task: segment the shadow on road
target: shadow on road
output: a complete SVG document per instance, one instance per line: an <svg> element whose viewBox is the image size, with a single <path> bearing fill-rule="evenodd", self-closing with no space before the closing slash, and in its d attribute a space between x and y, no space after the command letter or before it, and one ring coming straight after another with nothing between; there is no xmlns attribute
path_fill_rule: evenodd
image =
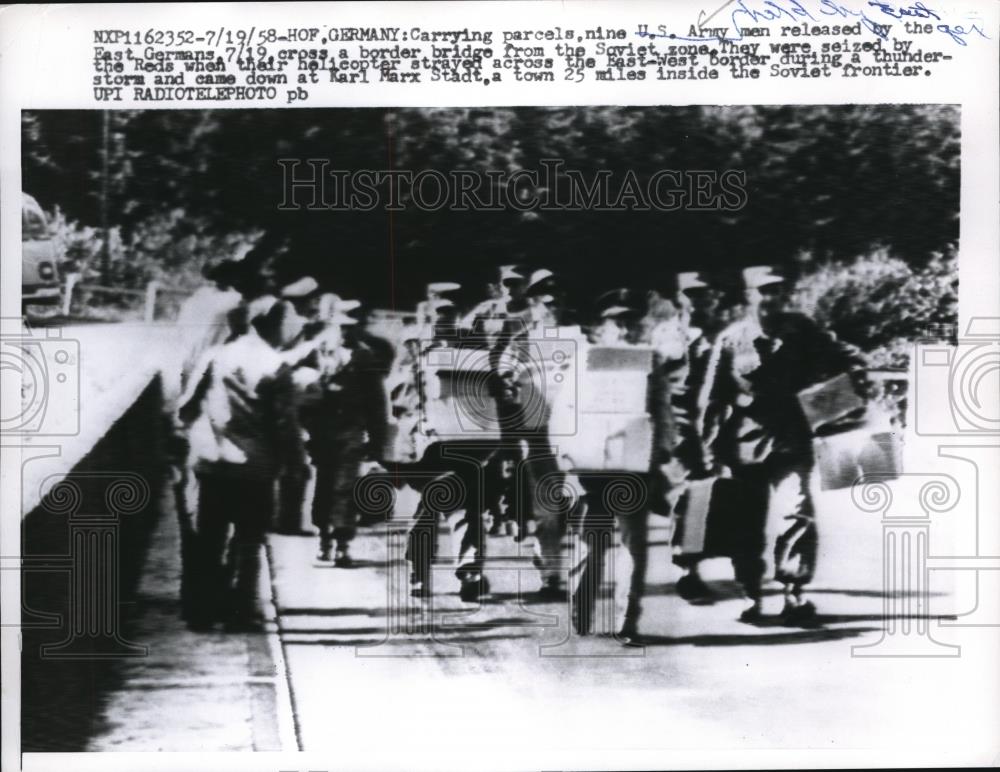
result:
<svg viewBox="0 0 1000 772"><path fill-rule="evenodd" d="M708 634L679 637L644 635L641 640L641 645L650 646L666 646L691 645L703 647L718 646L757 646L799 644L841 640L860 636L866 633L877 631L881 628L866 627L862 628L840 629L821 628L790 632L767 634Z"/></svg>

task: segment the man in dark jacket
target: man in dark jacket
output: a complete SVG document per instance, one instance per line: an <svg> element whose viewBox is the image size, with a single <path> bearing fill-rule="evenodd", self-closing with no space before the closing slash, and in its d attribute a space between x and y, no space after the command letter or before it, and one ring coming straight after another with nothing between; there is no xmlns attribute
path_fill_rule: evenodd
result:
<svg viewBox="0 0 1000 772"><path fill-rule="evenodd" d="M354 564L348 550L356 532L357 510L354 499L354 489L365 460L382 458L387 433L389 410L385 384L386 363L382 354L366 342L363 336L352 336L350 346L345 340L342 329L358 321L348 315L335 302L321 313L326 326L320 334L310 363L316 372L315 382L311 383L302 398L301 415L309 435L307 448L316 470L316 482L312 510L313 523L320 531L320 560L333 560L337 567L350 567Z"/></svg>
<svg viewBox="0 0 1000 772"><path fill-rule="evenodd" d="M816 613L813 604L802 599L803 588L811 580L816 566L817 536L811 481L815 465L811 430L799 403L800 391L840 373L860 370L861 359L808 317L783 311L782 279L765 266L747 268L742 273L747 311L744 317L723 330L715 344L702 390L702 401L707 407L707 431L718 463L728 467L741 492L732 501L741 511L732 513L732 556L737 580L741 582L752 605L741 614L742 621L755 622L761 618L761 584L763 576L766 521L772 488L786 494L789 503L785 518L793 521L776 543L775 555L776 578L785 585L784 619L792 623L807 622Z"/></svg>

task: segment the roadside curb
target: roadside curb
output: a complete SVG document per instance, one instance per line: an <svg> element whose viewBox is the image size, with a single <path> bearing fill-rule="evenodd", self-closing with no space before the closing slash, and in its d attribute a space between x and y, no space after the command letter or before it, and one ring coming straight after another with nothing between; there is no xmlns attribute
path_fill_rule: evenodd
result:
<svg viewBox="0 0 1000 772"><path fill-rule="evenodd" d="M266 544L264 548L265 570L261 572L259 591L263 600L266 629L264 635L248 635L247 645L251 674L265 676L264 680L251 683L252 705L252 730L254 751L299 752L300 746L286 663L280 637L270 546Z"/></svg>

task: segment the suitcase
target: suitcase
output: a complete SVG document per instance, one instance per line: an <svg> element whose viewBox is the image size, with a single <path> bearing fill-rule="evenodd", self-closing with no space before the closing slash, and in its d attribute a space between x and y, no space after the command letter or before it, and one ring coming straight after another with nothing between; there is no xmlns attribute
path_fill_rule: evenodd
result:
<svg viewBox="0 0 1000 772"><path fill-rule="evenodd" d="M683 555L734 557L746 543L744 529L751 525L748 518L744 517L742 487L738 481L732 478L711 477L701 480L692 481L689 485L678 527L675 531L674 545Z"/></svg>
<svg viewBox="0 0 1000 772"><path fill-rule="evenodd" d="M850 376L845 373L811 386L798 393L798 400L812 432L821 434L823 427L843 421L851 416L863 413L866 403L856 392Z"/></svg>
<svg viewBox="0 0 1000 772"><path fill-rule="evenodd" d="M819 475L820 489L824 491L851 488L862 475L877 474L887 479L897 478L902 472L901 433L891 431L873 431L871 427L863 426L852 431L813 439L813 448Z"/></svg>
<svg viewBox="0 0 1000 772"><path fill-rule="evenodd" d="M553 409L549 433L563 469L584 472L648 472L651 464L653 440L653 423L648 411L649 376L653 366L652 348L635 346L587 346L584 351L576 389L566 388Z"/></svg>

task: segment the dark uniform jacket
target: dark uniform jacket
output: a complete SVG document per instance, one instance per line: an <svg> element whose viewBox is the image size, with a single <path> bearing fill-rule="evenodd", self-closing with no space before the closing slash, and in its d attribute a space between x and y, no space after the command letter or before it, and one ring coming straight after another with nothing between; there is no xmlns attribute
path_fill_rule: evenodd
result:
<svg viewBox="0 0 1000 772"><path fill-rule="evenodd" d="M321 396L302 408L302 418L310 437L307 447L314 459L335 455L345 436L367 433L370 454L380 458L386 441L389 412L385 381L386 367L385 356L361 340L350 351L350 359L333 373L322 373L320 379Z"/></svg>
<svg viewBox="0 0 1000 772"><path fill-rule="evenodd" d="M708 434L720 461L728 466L763 462L770 453L810 454L811 432L798 400L800 390L841 373L860 370L863 364L858 352L843 344L808 317L797 313L783 313L775 316L768 325L768 333L753 334L753 324L743 319L723 331L717 342L703 389Z"/></svg>

